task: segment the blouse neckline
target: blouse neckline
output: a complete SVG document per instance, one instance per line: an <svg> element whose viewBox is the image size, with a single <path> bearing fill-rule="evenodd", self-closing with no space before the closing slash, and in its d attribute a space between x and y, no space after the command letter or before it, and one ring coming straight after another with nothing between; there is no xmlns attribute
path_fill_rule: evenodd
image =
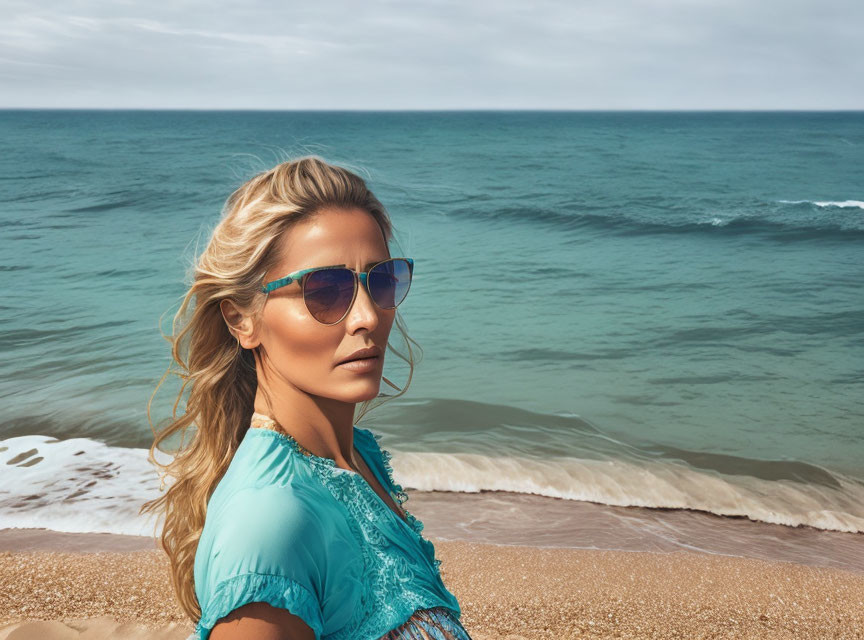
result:
<svg viewBox="0 0 864 640"><path fill-rule="evenodd" d="M268 426L258 426L250 425L250 428L262 429L273 433L289 441L293 449L311 461L317 464L323 464L337 472L343 472L359 476L365 481L361 474L351 469L346 469L339 467L333 459L316 455L306 448L301 445L293 436L286 432L275 428L277 424L274 419L264 414L253 412L252 416L252 420L256 419ZM352 446L356 454L365 460L356 445L356 435L358 427L354 425L354 431L355 439Z"/></svg>
<svg viewBox="0 0 864 640"><path fill-rule="evenodd" d="M362 474L336 465L335 460L316 455L304 447L292 436L286 432L272 428L277 424L273 418L254 411L251 417L272 426L250 426L249 430L269 434L281 441L288 443L290 448L312 464L325 484L332 477L343 476L364 485L360 490L371 496L374 502L379 506L379 510L385 510L423 543L427 542L421 532L424 527L423 523L407 510L402 504L408 499L401 486L396 484L393 479L389 451L382 455L386 474L387 486L382 486L388 494L405 514L406 519L396 513L377 493ZM365 431L377 441L378 436L370 431L354 425L354 441L353 448L373 474L380 481L369 462L356 445L356 436L359 431ZM390 491L389 486L395 487L397 491Z"/></svg>

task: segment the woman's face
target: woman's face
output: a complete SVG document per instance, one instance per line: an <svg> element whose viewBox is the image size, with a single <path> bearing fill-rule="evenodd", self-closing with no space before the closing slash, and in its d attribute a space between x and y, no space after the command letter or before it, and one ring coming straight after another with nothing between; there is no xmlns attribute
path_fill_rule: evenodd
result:
<svg viewBox="0 0 864 640"><path fill-rule="evenodd" d="M395 309L381 309L371 299L367 290L359 282L354 302L344 319L335 325L324 325L314 318L305 306L300 285L296 282L271 291L264 307L253 344L243 344L248 348L260 343L263 347L268 380L275 374L279 378L278 389L285 383L309 394L349 403L357 403L376 397L379 391L387 342L395 315ZM358 272L367 270L369 266L391 257L381 229L373 217L363 209L329 207L318 211L316 215L292 227L283 235L281 249L282 261L266 275L265 283L277 279L295 271L313 267L344 264ZM370 371L356 371L338 363L358 350L378 346L381 354Z"/></svg>

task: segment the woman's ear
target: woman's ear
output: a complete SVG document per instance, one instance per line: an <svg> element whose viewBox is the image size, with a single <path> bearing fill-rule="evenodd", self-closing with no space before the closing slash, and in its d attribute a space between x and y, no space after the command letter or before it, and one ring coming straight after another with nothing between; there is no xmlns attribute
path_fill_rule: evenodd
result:
<svg viewBox="0 0 864 640"><path fill-rule="evenodd" d="M232 301L224 298L220 303L220 310L230 333L237 339L242 347L246 349L252 349L258 346L260 341L257 337L254 324L251 317L247 315Z"/></svg>

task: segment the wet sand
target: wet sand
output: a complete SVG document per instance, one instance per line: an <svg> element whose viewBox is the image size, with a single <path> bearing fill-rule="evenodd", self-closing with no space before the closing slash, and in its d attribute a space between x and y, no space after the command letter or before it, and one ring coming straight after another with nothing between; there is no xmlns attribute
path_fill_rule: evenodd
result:
<svg viewBox="0 0 864 640"><path fill-rule="evenodd" d="M618 506L501 491L482 491L477 493L425 492L414 490L410 495L409 508L425 522L424 534L444 540L469 540L473 542L578 549L597 549L664 552L693 551L842 569L864 574L864 533L828 531L804 525L792 526L755 521L745 517L721 516L697 510Z"/></svg>
<svg viewBox="0 0 864 640"><path fill-rule="evenodd" d="M531 547L448 541L433 538L444 581L461 603L463 623L475 640L508 640L545 638L830 638L836 640L864 638L864 575L840 569L684 551L668 553ZM0 640L87 638L149 638L186 640L193 626L173 600L167 561L153 539L103 534L65 534L40 530L0 530Z"/></svg>

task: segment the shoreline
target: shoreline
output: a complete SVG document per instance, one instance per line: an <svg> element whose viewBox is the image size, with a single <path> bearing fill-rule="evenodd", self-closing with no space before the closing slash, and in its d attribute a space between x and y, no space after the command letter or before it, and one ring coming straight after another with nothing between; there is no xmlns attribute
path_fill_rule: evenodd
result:
<svg viewBox="0 0 864 640"><path fill-rule="evenodd" d="M0 532L0 552L51 551L76 552L81 553L145 551L149 550L162 551L159 541L156 537L106 533L92 533L60 532L44 528L2 528Z"/></svg>
<svg viewBox="0 0 864 640"><path fill-rule="evenodd" d="M475 640L532 640L536 638L666 638L676 637L861 639L864 627L864 575L840 569L688 551L661 552L555 548L452 541L432 537L445 583L461 603L463 624ZM63 533L44 530L0 529L0 573L4 587L0 596L0 640L15 632L15 638L41 640L87 636L186 640L194 628L174 600L166 558L154 537Z"/></svg>
<svg viewBox="0 0 864 640"><path fill-rule="evenodd" d="M743 516L726 516L698 510L613 505L504 491L457 492L415 490L405 506L424 523L423 536L441 540L512 546L593 550L670 552L684 551L847 570L864 575L864 533L830 531L803 525L794 526L756 521ZM0 528L0 550L35 550L92 551L105 550L124 551L160 549L159 539L152 536L97 533L63 533L46 529Z"/></svg>

